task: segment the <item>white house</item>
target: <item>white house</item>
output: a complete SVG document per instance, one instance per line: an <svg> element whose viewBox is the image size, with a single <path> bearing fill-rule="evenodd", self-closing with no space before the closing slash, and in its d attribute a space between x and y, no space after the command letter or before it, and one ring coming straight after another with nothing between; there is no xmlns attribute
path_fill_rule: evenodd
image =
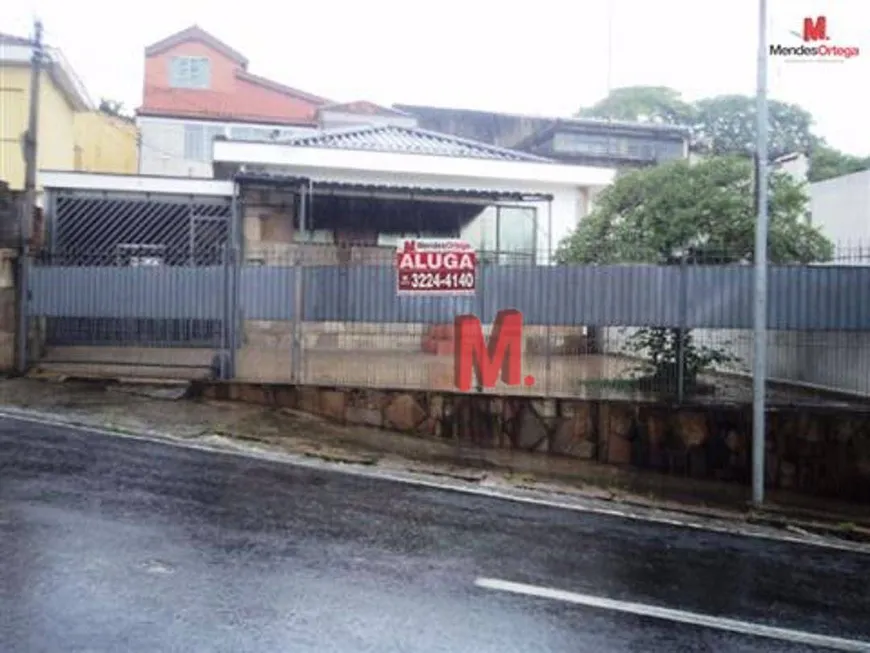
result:
<svg viewBox="0 0 870 653"><path fill-rule="evenodd" d="M870 171L861 171L809 184L809 189L812 224L820 229L822 233L837 244L843 254L853 254L856 259L863 247L865 263L870 263Z"/></svg>
<svg viewBox="0 0 870 653"><path fill-rule="evenodd" d="M364 246L391 246L399 238L417 235L461 236L482 251L499 252L507 263L522 260L548 263L557 244L576 227L579 219L588 213L595 193L613 181L616 170L559 163L546 158L408 126L383 124L329 129L284 142L215 141L213 155L217 178L235 176L247 188L261 187L264 193L245 199L245 240L263 242L262 233L270 233L272 245L315 241ZM270 193L308 194L307 208L286 199L264 199Z"/></svg>

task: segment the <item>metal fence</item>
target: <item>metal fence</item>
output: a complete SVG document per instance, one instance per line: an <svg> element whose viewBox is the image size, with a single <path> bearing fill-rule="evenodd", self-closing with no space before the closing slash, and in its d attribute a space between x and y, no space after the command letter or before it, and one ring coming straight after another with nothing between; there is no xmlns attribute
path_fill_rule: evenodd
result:
<svg viewBox="0 0 870 653"><path fill-rule="evenodd" d="M751 399L752 267L745 264L686 262L674 265L480 265L477 292L472 296L399 296L391 248L283 243L259 244L256 254L232 248L231 205L227 198L155 202L154 198L114 200L111 207L89 205L90 197L56 197L48 251L29 261L27 314L36 335L30 339L29 359L40 364L144 367L218 375L248 381L443 390L453 389L453 317L473 313L487 326L503 308L519 309L525 317L523 373L536 379L533 385L492 390L548 396L660 398L666 396L686 401L745 402ZM771 266L768 322L770 354L771 404L815 401L828 390L870 397L870 248L843 248L826 264ZM101 210L113 218L100 226L92 223ZM87 212L87 229L71 217Z"/></svg>

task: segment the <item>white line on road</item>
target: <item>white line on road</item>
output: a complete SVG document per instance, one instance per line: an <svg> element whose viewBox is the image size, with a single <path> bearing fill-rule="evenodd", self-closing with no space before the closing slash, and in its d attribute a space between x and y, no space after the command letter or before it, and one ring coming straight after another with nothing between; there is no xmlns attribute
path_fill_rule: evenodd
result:
<svg viewBox="0 0 870 653"><path fill-rule="evenodd" d="M833 650L866 653L870 652L870 642L847 639L714 616L638 603L628 602L544 587L489 578L478 578L474 584L481 588L561 601L590 607L655 618L737 633L786 641L807 645L826 647Z"/></svg>

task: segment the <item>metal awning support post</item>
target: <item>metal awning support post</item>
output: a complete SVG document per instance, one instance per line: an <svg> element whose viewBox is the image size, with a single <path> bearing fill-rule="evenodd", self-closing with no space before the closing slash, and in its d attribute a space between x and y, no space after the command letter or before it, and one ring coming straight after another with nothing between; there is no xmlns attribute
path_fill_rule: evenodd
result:
<svg viewBox="0 0 870 653"><path fill-rule="evenodd" d="M291 354L291 377L292 383L302 383L302 349L304 301L305 284L304 277L303 253L301 249L297 249L295 253L294 268L294 301L292 330L293 334L293 350ZM308 200L306 186L301 186L298 190L299 201L298 205L300 230L304 235Z"/></svg>
<svg viewBox="0 0 870 653"><path fill-rule="evenodd" d="M244 217L243 201L241 197L241 186L236 180L233 184L232 205L230 227L229 267L230 271L228 289L230 313L227 328L229 332L229 354L227 362L226 380L235 379L237 367L237 357L239 346L239 330L243 329L244 325L240 302L239 293L242 260L241 235L241 224Z"/></svg>

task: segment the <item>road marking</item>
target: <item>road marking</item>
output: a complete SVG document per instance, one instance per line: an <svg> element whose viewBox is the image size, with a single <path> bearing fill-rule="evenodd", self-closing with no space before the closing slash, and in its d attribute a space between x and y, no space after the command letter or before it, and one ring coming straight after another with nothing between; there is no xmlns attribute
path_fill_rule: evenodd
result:
<svg viewBox="0 0 870 653"><path fill-rule="evenodd" d="M244 446L228 437L226 445L211 444L162 432L146 430L137 431L110 429L67 420L54 414L1 406L0 417L8 419L114 438L121 437L133 440L240 458L264 460L269 462L381 480L437 490L453 492L556 509L587 513L629 520L704 531L733 536L768 540L864 554L870 553L870 547L859 543L828 538L807 538L774 531L736 531L732 521L711 517L701 521L666 516L669 510L652 507L645 508L646 514L622 509L605 507L591 503L601 500L582 497L567 499L543 498L512 490L477 485L455 481L447 482L414 472L316 460L302 455Z"/></svg>
<svg viewBox="0 0 870 653"><path fill-rule="evenodd" d="M596 608L672 621L726 631L808 645L826 647L833 650L865 653L870 652L870 642L847 639L714 616L638 603L628 602L544 587L489 578L478 578L475 582L476 586L486 589L555 600Z"/></svg>

